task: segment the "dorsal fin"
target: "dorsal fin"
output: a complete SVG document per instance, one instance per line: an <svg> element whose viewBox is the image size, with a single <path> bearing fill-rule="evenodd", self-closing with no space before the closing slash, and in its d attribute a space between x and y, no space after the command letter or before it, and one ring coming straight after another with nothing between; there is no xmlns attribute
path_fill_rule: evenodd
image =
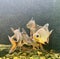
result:
<svg viewBox="0 0 60 59"><path fill-rule="evenodd" d="M50 31L48 29L49 25L47 22L43 27L46 31Z"/></svg>

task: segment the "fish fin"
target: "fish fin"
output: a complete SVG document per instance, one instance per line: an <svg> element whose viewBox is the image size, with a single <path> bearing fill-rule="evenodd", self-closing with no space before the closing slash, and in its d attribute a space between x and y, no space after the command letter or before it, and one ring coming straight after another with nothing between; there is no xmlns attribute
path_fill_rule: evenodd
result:
<svg viewBox="0 0 60 59"><path fill-rule="evenodd" d="M14 39L12 39L8 34L8 37L12 45L12 46L9 52L10 53L14 52L17 46L16 40L15 42Z"/></svg>
<svg viewBox="0 0 60 59"><path fill-rule="evenodd" d="M14 28L11 27L10 29L11 29L14 34L15 29L14 31Z"/></svg>
<svg viewBox="0 0 60 59"><path fill-rule="evenodd" d="M36 24L36 31L41 28L43 27Z"/></svg>
<svg viewBox="0 0 60 59"><path fill-rule="evenodd" d="M43 26L48 27L49 25L49 23L47 23Z"/></svg>
<svg viewBox="0 0 60 59"><path fill-rule="evenodd" d="M44 26L43 26L46 31L50 31L48 29L49 25L47 22Z"/></svg>
<svg viewBox="0 0 60 59"><path fill-rule="evenodd" d="M16 44L16 41L8 35L9 40L13 46L14 45Z"/></svg>
<svg viewBox="0 0 60 59"><path fill-rule="evenodd" d="M15 51L17 46L15 43L14 46L13 44L9 52L10 53L11 53Z"/></svg>
<svg viewBox="0 0 60 59"><path fill-rule="evenodd" d="M10 40L10 36L8 35L9 40Z"/></svg>
<svg viewBox="0 0 60 59"><path fill-rule="evenodd" d="M50 32L50 35L53 31L52 29Z"/></svg>
<svg viewBox="0 0 60 59"><path fill-rule="evenodd" d="M22 28L22 33L26 34L26 32L24 28Z"/></svg>

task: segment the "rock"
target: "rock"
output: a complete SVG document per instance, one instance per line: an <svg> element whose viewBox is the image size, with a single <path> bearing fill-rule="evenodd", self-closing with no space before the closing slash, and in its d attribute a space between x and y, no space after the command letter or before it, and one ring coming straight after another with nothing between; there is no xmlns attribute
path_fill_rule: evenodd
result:
<svg viewBox="0 0 60 59"><path fill-rule="evenodd" d="M46 59L46 57L44 56L40 56L40 59Z"/></svg>

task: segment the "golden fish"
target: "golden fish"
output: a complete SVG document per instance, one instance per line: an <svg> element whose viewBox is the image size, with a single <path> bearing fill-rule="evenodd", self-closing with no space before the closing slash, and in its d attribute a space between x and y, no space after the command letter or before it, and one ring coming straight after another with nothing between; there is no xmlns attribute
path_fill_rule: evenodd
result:
<svg viewBox="0 0 60 59"><path fill-rule="evenodd" d="M37 42L38 42L42 44L48 43L49 41L49 37L53 30L49 31L48 28L49 24L46 24L37 31L36 32L35 34L34 32L33 39Z"/></svg>

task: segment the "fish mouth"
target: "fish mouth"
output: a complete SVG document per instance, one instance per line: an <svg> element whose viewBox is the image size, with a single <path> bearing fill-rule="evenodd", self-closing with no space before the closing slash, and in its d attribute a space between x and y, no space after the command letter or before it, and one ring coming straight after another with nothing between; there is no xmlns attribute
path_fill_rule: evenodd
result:
<svg viewBox="0 0 60 59"><path fill-rule="evenodd" d="M35 42L43 44L46 44L43 42L41 42L36 38L35 37L33 38Z"/></svg>
<svg viewBox="0 0 60 59"><path fill-rule="evenodd" d="M49 40L48 40L44 42L46 46L49 42Z"/></svg>
<svg viewBox="0 0 60 59"><path fill-rule="evenodd" d="M43 43L46 45L49 43L45 42Z"/></svg>

